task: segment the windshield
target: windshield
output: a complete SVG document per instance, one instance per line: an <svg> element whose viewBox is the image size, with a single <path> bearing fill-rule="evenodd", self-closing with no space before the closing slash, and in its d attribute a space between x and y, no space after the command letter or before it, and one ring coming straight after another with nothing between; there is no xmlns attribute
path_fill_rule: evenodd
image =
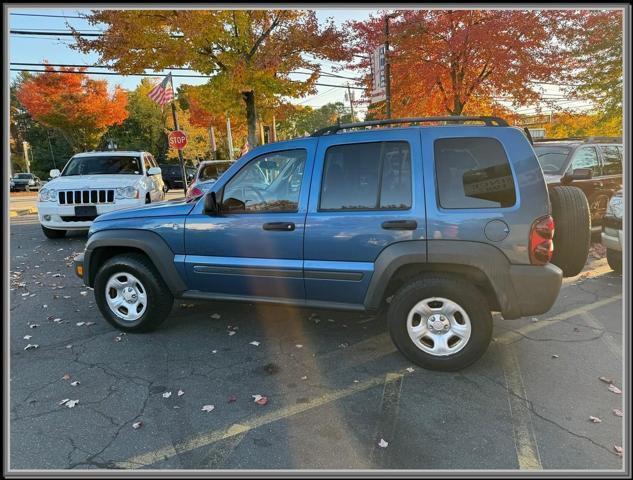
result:
<svg viewBox="0 0 633 480"><path fill-rule="evenodd" d="M224 173L230 166L232 162L225 162L221 163L208 164L202 167L198 177L201 182L212 180L217 180L223 172Z"/></svg>
<svg viewBox="0 0 633 480"><path fill-rule="evenodd" d="M19 179L29 179L33 178L33 174L25 173L19 173L14 175L14 178Z"/></svg>
<svg viewBox="0 0 633 480"><path fill-rule="evenodd" d="M544 173L555 174L561 173L564 167L571 148L566 146L546 145L541 146L537 145L533 147L537 155L538 160Z"/></svg>
<svg viewBox="0 0 633 480"><path fill-rule="evenodd" d="M62 172L62 176L92 175L93 174L133 174L140 175L142 172L140 157L124 156L107 156L85 156L72 158Z"/></svg>

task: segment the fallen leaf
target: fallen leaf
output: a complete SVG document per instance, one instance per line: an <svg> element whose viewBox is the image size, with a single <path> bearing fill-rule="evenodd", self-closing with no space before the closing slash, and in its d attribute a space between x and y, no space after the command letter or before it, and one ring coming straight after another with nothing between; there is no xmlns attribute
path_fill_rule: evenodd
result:
<svg viewBox="0 0 633 480"><path fill-rule="evenodd" d="M27 340L31 339L33 337L30 335L25 335L23 338Z"/></svg>
<svg viewBox="0 0 633 480"><path fill-rule="evenodd" d="M538 318L533 317L531 320L533 322L537 322L539 321Z"/></svg>
<svg viewBox="0 0 633 480"><path fill-rule="evenodd" d="M195 306L195 304L180 304L180 307L183 308L191 308Z"/></svg>
<svg viewBox="0 0 633 480"><path fill-rule="evenodd" d="M266 396L261 395L257 394L259 395L252 395L253 399L254 397L254 402L260 405L266 405L268 402L268 400Z"/></svg>
<svg viewBox="0 0 633 480"><path fill-rule="evenodd" d="M73 345L71 344L69 344L64 347L67 349L71 349Z"/></svg>
<svg viewBox="0 0 633 480"><path fill-rule="evenodd" d="M86 324L86 322L82 322L84 321L80 322L78 322L77 321L76 326L82 326Z"/></svg>
<svg viewBox="0 0 633 480"><path fill-rule="evenodd" d="M339 348L346 348L350 346L349 342L344 342L339 345Z"/></svg>
<svg viewBox="0 0 633 480"><path fill-rule="evenodd" d="M623 454L623 448L621 446L615 445L613 447L615 451L618 456L622 456Z"/></svg>
<svg viewBox="0 0 633 480"><path fill-rule="evenodd" d="M210 315L210 318L215 319L216 319L216 320L221 318L221 315L217 313L213 313L215 314Z"/></svg>
<svg viewBox="0 0 633 480"><path fill-rule="evenodd" d="M217 350L212 350L212 354L216 354L217 352Z"/></svg>
<svg viewBox="0 0 633 480"><path fill-rule="evenodd" d="M621 394L621 390L619 388L612 384L610 384L608 388L608 390L616 394Z"/></svg>
<svg viewBox="0 0 633 480"><path fill-rule="evenodd" d="M61 401L59 403L60 406L63 405L69 401L71 399L66 398L68 399L64 399Z"/></svg>
<svg viewBox="0 0 633 480"><path fill-rule="evenodd" d="M31 324L30 323L29 328L31 328L31 329L39 327L39 324Z"/></svg>
<svg viewBox="0 0 633 480"><path fill-rule="evenodd" d="M29 344L23 349L26 350L32 349L36 349L40 346L37 344Z"/></svg>
<svg viewBox="0 0 633 480"><path fill-rule="evenodd" d="M114 339L115 342L120 342L122 339L122 337L120 336L116 336Z"/></svg>
<svg viewBox="0 0 633 480"><path fill-rule="evenodd" d="M307 380L307 376L302 376L301 379L303 380Z"/></svg>
<svg viewBox="0 0 633 480"><path fill-rule="evenodd" d="M228 399L228 403L231 403L236 401L237 399L238 398L234 395L232 394L230 395L229 395Z"/></svg>
<svg viewBox="0 0 633 480"><path fill-rule="evenodd" d="M91 326L97 324L94 322L86 322L85 325L87 326Z"/></svg>
<svg viewBox="0 0 633 480"><path fill-rule="evenodd" d="M142 421L139 421L132 424L133 429L138 429L142 427L143 423Z"/></svg>
<svg viewBox="0 0 633 480"><path fill-rule="evenodd" d="M559 355L555 354L554 355L553 353L552 358L559 358Z"/></svg>
<svg viewBox="0 0 633 480"><path fill-rule="evenodd" d="M61 323L62 321L62 319L60 318L54 318L51 320L55 323Z"/></svg>
<svg viewBox="0 0 633 480"><path fill-rule="evenodd" d="M249 343L250 345L259 346L260 344L261 343L257 341L253 341Z"/></svg>
<svg viewBox="0 0 633 480"><path fill-rule="evenodd" d="M606 383L611 384L613 383L613 380L607 377L602 376L598 378L600 379L599 380Z"/></svg>
<svg viewBox="0 0 633 480"><path fill-rule="evenodd" d="M180 390L177 392L178 397L179 396L180 396L184 395L184 391Z"/></svg>
<svg viewBox="0 0 633 480"><path fill-rule="evenodd" d="M86 291L82 291L79 293L83 296L87 295L89 293Z"/></svg>
<svg viewBox="0 0 633 480"><path fill-rule="evenodd" d="M237 334L235 333L237 332L232 330L228 332L228 335L231 336Z"/></svg>
<svg viewBox="0 0 633 480"><path fill-rule="evenodd" d="M381 439L378 444L378 446L382 448L386 448L387 447L389 443L383 439L381 437Z"/></svg>
<svg viewBox="0 0 633 480"><path fill-rule="evenodd" d="M172 392L171 391L169 392L164 392L162 395L163 398L169 398L171 396Z"/></svg>
<svg viewBox="0 0 633 480"><path fill-rule="evenodd" d="M619 417L623 417L623 413L622 410L618 409L613 409L613 413L614 415Z"/></svg>
<svg viewBox="0 0 633 480"><path fill-rule="evenodd" d="M201 410L206 412L210 412L214 410L214 405L205 405L203 406L202 406Z"/></svg>
<svg viewBox="0 0 633 480"><path fill-rule="evenodd" d="M589 416L589 420L593 422L594 423L601 423L602 421L599 417L591 416Z"/></svg>
<svg viewBox="0 0 633 480"><path fill-rule="evenodd" d="M70 374L66 373L65 373L62 378L62 380L66 380L70 379Z"/></svg>
<svg viewBox="0 0 633 480"><path fill-rule="evenodd" d="M301 344L296 344L296 346L295 344L296 348L301 348L304 346Z"/></svg>
<svg viewBox="0 0 633 480"><path fill-rule="evenodd" d="M414 370L414 368L410 367L409 366L406 370L408 371L406 372L412 373Z"/></svg>
<svg viewBox="0 0 633 480"><path fill-rule="evenodd" d="M80 382L78 381L74 381L69 384L72 386L76 386L80 385Z"/></svg>
<svg viewBox="0 0 633 480"><path fill-rule="evenodd" d="M76 406L79 402L79 400L68 400L70 401L66 402L65 406L69 407L67 408L72 408Z"/></svg>
<svg viewBox="0 0 633 480"><path fill-rule="evenodd" d="M57 273L55 274L53 274L52 277L56 278L61 277L61 274Z"/></svg>

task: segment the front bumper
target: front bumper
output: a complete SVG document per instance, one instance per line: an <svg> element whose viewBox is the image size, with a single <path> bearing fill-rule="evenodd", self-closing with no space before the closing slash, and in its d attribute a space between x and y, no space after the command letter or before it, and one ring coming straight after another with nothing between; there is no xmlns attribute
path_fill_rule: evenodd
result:
<svg viewBox="0 0 633 480"><path fill-rule="evenodd" d="M550 310L557 298L562 284L563 274L561 269L551 263L543 266L527 265L511 265L509 273L515 298L506 304L507 310L502 308L502 314L505 319L512 319L524 316L543 314Z"/></svg>
<svg viewBox="0 0 633 480"><path fill-rule="evenodd" d="M60 205L54 202L38 202L37 206L39 222L46 228L60 230L88 230L92 224L94 220L77 220L72 218L75 216L75 205ZM119 199L114 203L96 205L97 209L97 215L99 215L118 210L141 206L145 204L144 198L142 199ZM66 219L61 218L66 216Z"/></svg>
<svg viewBox="0 0 633 480"><path fill-rule="evenodd" d="M624 242L623 234L623 230L618 230L610 228L603 228L601 235L601 240L603 245L608 249L622 252L622 246Z"/></svg>
<svg viewBox="0 0 633 480"><path fill-rule="evenodd" d="M83 253L74 257L73 262L73 267L75 274L85 282L84 258L85 257Z"/></svg>

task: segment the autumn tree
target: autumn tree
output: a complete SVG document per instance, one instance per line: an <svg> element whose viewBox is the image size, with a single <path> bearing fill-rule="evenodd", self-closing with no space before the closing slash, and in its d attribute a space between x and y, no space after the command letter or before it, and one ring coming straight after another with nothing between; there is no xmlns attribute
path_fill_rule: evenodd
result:
<svg viewBox="0 0 633 480"><path fill-rule="evenodd" d="M37 75L22 83L16 96L34 119L44 125L57 130L64 136L75 152L95 147L103 134L110 125L120 123L127 117L126 106L127 100L126 93L117 86L111 95L108 91L107 82L90 79L86 74L82 73L86 68L75 69L68 67L63 67L58 71L47 65L44 73Z"/></svg>
<svg viewBox="0 0 633 480"><path fill-rule="evenodd" d="M148 97L148 93L154 86L149 78L143 78L135 89L128 93L128 101L126 109L128 113L127 117L122 123L110 127L102 138L100 148L106 148L110 139L121 150L145 150L151 152L160 162L166 158L168 147L167 135L165 131L171 117L168 109L162 108Z"/></svg>
<svg viewBox="0 0 633 480"><path fill-rule="evenodd" d="M567 56L556 40L569 21L564 11L507 10L417 10L395 11L390 22L390 43L392 110L394 116L433 115L443 114L461 115L476 98L490 105L506 98L516 106L538 101L540 94L538 83L554 80L566 67ZM353 65L368 71L369 65L368 54L378 45L385 42L385 11L364 21L353 21L348 24L355 34L350 50L358 61Z"/></svg>
<svg viewBox="0 0 633 480"><path fill-rule="evenodd" d="M280 119L279 125L277 129L280 138L291 138L303 136L307 134L311 134L318 129L333 125L340 121L342 123L348 123L352 121L351 114L346 109L344 104L340 102L326 104L318 108L307 106L295 105L292 109L288 109Z"/></svg>
<svg viewBox="0 0 633 480"><path fill-rule="evenodd" d="M314 92L319 73L317 58L339 60L348 59L348 53L341 47L344 43L344 34L337 30L332 20L320 27L313 11L264 9L260 10L94 10L86 17L91 24L105 27L105 34L94 39L82 36L75 30L76 48L83 52L96 51L100 56L100 61L110 63L120 73L136 73L146 68L161 70L173 67L188 67L212 77L205 88L209 95L222 100L219 104L212 105L214 113L222 113L221 106L234 108L241 103L248 128L248 139L252 146L257 145L257 107L263 103L272 103L282 97L300 97ZM308 69L314 71L307 79L299 82L290 79L290 72L299 69Z"/></svg>
<svg viewBox="0 0 633 480"><path fill-rule="evenodd" d="M546 135L549 138L589 137L594 136L617 137L622 136L622 117L612 116L605 118L603 113L580 113L567 111L558 113L553 116L552 122L545 125Z"/></svg>
<svg viewBox="0 0 633 480"><path fill-rule="evenodd" d="M588 99L594 103L601 112L604 120L615 118L621 122L622 114L623 88L623 12L616 10L586 10L577 20L567 39L572 46L571 51L576 61L575 68L570 77L576 87L573 93L584 99Z"/></svg>

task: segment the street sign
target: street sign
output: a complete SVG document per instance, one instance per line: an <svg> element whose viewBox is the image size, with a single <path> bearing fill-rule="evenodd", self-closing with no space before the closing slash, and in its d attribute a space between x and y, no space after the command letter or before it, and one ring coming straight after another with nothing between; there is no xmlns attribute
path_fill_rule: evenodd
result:
<svg viewBox="0 0 633 480"><path fill-rule="evenodd" d="M186 146L187 142L187 138L184 132L180 130L175 130L170 132L168 136L168 143L170 148L175 148L181 151Z"/></svg>
<svg viewBox="0 0 633 480"><path fill-rule="evenodd" d="M375 103L386 100L386 87L385 64L385 44L379 46L372 52L371 59L372 83L372 89L370 93L371 102Z"/></svg>

